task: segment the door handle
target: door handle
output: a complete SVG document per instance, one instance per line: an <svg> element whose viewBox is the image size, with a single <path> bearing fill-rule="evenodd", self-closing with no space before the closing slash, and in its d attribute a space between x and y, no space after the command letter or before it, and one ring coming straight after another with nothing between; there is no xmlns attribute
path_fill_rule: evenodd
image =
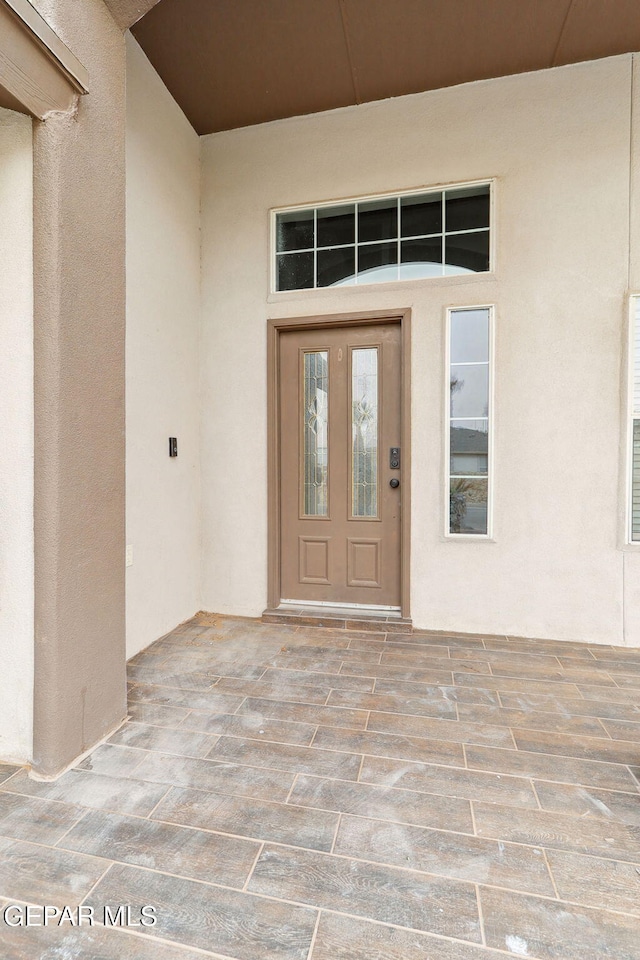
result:
<svg viewBox="0 0 640 960"><path fill-rule="evenodd" d="M398 488L400 484L400 480L396 478L392 478L389 482L390 487L394 489Z"/></svg>

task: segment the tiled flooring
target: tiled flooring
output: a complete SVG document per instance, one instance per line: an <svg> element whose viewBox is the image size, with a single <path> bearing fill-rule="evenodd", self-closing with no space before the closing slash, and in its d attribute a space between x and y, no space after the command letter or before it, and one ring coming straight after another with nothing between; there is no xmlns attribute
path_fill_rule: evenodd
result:
<svg viewBox="0 0 640 960"><path fill-rule="evenodd" d="M193 621L154 644L130 663L130 721L77 768L51 784L36 783L22 770L0 766L0 904L90 905L101 918L104 906L130 905L133 923L145 904L156 907L156 926L10 927L0 921L0 960L193 960L204 956L237 960L497 960L515 956L551 960L640 960L640 651L581 644L356 632L221 618L208 627Z"/></svg>

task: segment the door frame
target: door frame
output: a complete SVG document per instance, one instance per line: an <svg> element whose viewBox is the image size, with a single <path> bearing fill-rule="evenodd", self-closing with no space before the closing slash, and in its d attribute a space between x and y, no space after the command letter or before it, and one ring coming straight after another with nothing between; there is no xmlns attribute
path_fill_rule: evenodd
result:
<svg viewBox="0 0 640 960"><path fill-rule="evenodd" d="M279 423L280 419L280 334L294 330L326 329L330 327L359 327L383 323L398 323L401 330L401 410L402 490L400 567L401 589L401 617L410 619L410 547L411 525L411 434L410 430L411 400L410 380L411 372L411 308L397 310L375 311L267 319L267 433L268 455L268 582L267 610L275 610L281 601L281 565L280 484L281 480Z"/></svg>

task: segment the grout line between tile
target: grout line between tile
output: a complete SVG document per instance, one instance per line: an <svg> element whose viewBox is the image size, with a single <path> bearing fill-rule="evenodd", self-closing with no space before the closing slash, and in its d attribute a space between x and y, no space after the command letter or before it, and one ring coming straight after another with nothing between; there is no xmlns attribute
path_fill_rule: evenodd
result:
<svg viewBox="0 0 640 960"><path fill-rule="evenodd" d="M225 889L236 893L245 892L258 898L282 904L300 905L313 909L323 909L328 912L389 926L393 926L413 932L429 933L416 927L405 927L399 924L390 924L386 921L379 921L356 914L351 914L329 908L320 908L311 902L281 897L261 892L249 891L221 883L203 880L135 864L124 863L123 865L146 873L158 874L184 880L204 886ZM416 873L445 880L454 885L462 884L466 886L475 885L474 881L444 874L436 874L378 861L361 860L341 854L319 853L320 856L329 857L333 856L341 860L352 861L376 867L382 866L392 870ZM477 884L480 890L484 888L501 891L511 895L531 897L550 903L558 903L554 897L521 889L483 882ZM606 909L606 912L637 919L637 915L625 913L624 911ZM604 908L596 908L574 901L561 901L573 904L587 910L596 910ZM286 846L265 841L263 848L269 846ZM455 938L433 934L449 941ZM115 865L111 861L105 873ZM457 941L468 945L470 941ZM256 858L257 865L261 853ZM251 875L245 885L250 882ZM299 851L300 848L292 848ZM86 896L90 896L91 890Z"/></svg>
<svg viewBox="0 0 640 960"><path fill-rule="evenodd" d="M189 951L213 960L222 960L221 954L213 954L209 951L174 940L170 940L150 933L143 933L137 930L129 928L125 926L117 927L120 934L142 940L152 944L157 943L177 948L182 951ZM24 905L42 908L42 904L22 898L12 898L11 903L18 905ZM93 926L104 930L113 929L107 927L96 918L93 923Z"/></svg>
<svg viewBox="0 0 640 960"><path fill-rule="evenodd" d="M544 859L550 878L556 897L560 901L561 899L557 887L551 866L548 859L547 852L546 848L541 847Z"/></svg>
<svg viewBox="0 0 640 960"><path fill-rule="evenodd" d="M487 946L486 940L484 919L480 894L480 888L477 882L474 886L476 898L479 921L481 937L483 946Z"/></svg>
<svg viewBox="0 0 640 960"><path fill-rule="evenodd" d="M314 728L312 733L307 744L298 744L304 746L312 746L313 741L317 734L320 726L320 724L308 724ZM285 721L288 722L296 722L294 721ZM349 729L356 729L354 728L346 728ZM288 744L291 745L297 745L295 744Z"/></svg>
<svg viewBox="0 0 640 960"><path fill-rule="evenodd" d="M59 844L63 841L74 828L79 825L82 820L91 812L91 808L86 808L78 818L55 842L52 846L54 848L59 848Z"/></svg>
<svg viewBox="0 0 640 960"><path fill-rule="evenodd" d="M631 767L631 765L626 765L626 769L627 769L631 777L637 784L637 791L640 791L640 778L634 771ZM625 793L628 791L615 791ZM639 772L640 771L640 767L638 767ZM633 795L636 796L635 792Z"/></svg>
<svg viewBox="0 0 640 960"><path fill-rule="evenodd" d="M266 845L266 841L263 841L260 846L258 850L252 865L251 866L246 879L242 887L242 892L248 892L248 886L257 865L259 859L263 852Z"/></svg>
<svg viewBox="0 0 640 960"><path fill-rule="evenodd" d="M315 946L322 911L318 910L316 921L309 948L307 955L307 960L312 960L312 956Z"/></svg>
<svg viewBox="0 0 640 960"><path fill-rule="evenodd" d="M294 776L290 789L284 802L285 804L289 804L290 799L297 782L298 778L301 775L298 771Z"/></svg>
<svg viewBox="0 0 640 960"><path fill-rule="evenodd" d="M154 814L157 809L164 801L173 788L171 784L164 794L163 794L144 819L151 820Z"/></svg>
<svg viewBox="0 0 640 960"><path fill-rule="evenodd" d="M580 757L574 757L569 755L555 754L546 754L536 751L523 751L537 757L545 757L557 761L575 761L588 764L597 763L604 763L608 766L623 767L629 774L632 779L632 785L627 789L619 790L614 788L614 792L629 796L631 795L636 796L637 792L632 793L635 782L629 763L624 764L617 760L603 759L595 759ZM474 769L469 767L469 760L467 752L468 748L473 746L489 748L489 750L496 749L512 749L510 748L493 748L486 744L468 745L461 742L462 752L461 750L465 769L477 774L481 777L491 776L492 770ZM506 779L512 779L527 782L531 785L538 808L542 810L542 808L533 777L526 777L520 774L514 773L500 773ZM480 897L482 886L478 883L474 884L478 904L483 944L486 946L484 926L484 920L482 916L481 895ZM577 681L571 685L575 687L577 693L558 695L558 699L575 697L577 699L588 702L590 698L584 694L578 685L579 681ZM498 703L501 709L504 709L503 696L517 697L520 692L516 690L512 691L495 691ZM599 724L605 730L605 737L589 737L587 734L587 739L591 739L596 743L604 739L615 742L615 737L614 739L604 725L603 718L597 717ZM253 865L245 883L244 890L249 883L261 854L265 847L267 841L258 841L261 845ZM616 859L602 856L591 853L582 853L578 851L569 851L574 855L585 856L599 860L616 863ZM558 892L547 855L546 850L542 847L548 871L551 877L551 881L555 894L556 900L559 900ZM339 828L341 824L343 816L350 816L349 814L345 814L341 811L338 811L338 819L332 845L331 852L333 856L340 856L333 853ZM322 908L315 908L319 911L316 920L313 938L309 949L308 960L311 956L314 946L315 939L321 915ZM386 926L398 927L400 929L406 929L420 933L428 933L428 931L422 931L416 928L404 928L398 925L386 923L382 921L377 921L370 918L366 918L368 922L376 923L380 923ZM321 774L319 775L314 773L310 775L318 779L336 780L346 783L353 783L353 780L348 780L340 781L340 779L330 774ZM417 760L405 760L393 758L388 758L398 765L415 765L416 767L422 762ZM361 783L367 783L360 779L363 771L365 760L365 754L361 754L356 782ZM146 815L146 818L150 818L156 809L162 802L170 791L173 785L169 785L166 792L155 805L150 813ZM3 788L16 776L19 771L17 771L0 785L0 792L10 793L11 795L16 796L15 791L3 791ZM474 834L477 837L477 831L475 819L474 801L469 800L469 804L471 811ZM90 809L95 808L88 808L82 815L56 842L57 845L69 831L86 816ZM543 776L536 778L541 782L548 782L556 784L566 783L572 786L578 786L574 781L567 780L563 781L545 781ZM444 770L448 770L455 769L456 765L447 764L447 763L436 762L434 765ZM413 790L409 788L402 787L402 789L420 796L427 796L432 795L423 790ZM322 724L317 724L310 742L312 745L321 729L328 729ZM285 803L289 801L300 771L296 771ZM128 779L135 780L135 770L144 762L144 755L139 762L127 777ZM482 682L482 678L486 678L494 675L493 665L489 663L490 675L472 675L478 677L478 682ZM622 687L615 679L610 677L613 684L612 689L619 689L632 690L633 688ZM301 848L295 847L291 844L279 844L276 842L270 842L276 847L284 847L298 850ZM243 696L240 702L236 707L232 714L238 714L238 712L246 701L247 697ZM377 684L378 680L382 681L386 678L372 678L372 692L377 692ZM460 943L464 943L468 945L468 941L459 941L452 937L441 936L441 939ZM345 751L338 748L324 747L327 752L344 753ZM192 708L186 707L189 711L186 716L180 723L184 723L192 714L196 708ZM391 869L412 869L397 866L399 865L386 863L385 865ZM457 702L454 702L456 713L456 719L460 722L460 710ZM518 749L513 728L508 727L511 738ZM375 760L383 760L384 758L375 754L367 754L366 757L371 757ZM366 711L367 715L366 725L365 729L368 729L371 716L371 711ZM389 639L393 640L397 635L395 634L384 633L385 640ZM543 900L551 900L551 898L537 894L528 894ZM415 824L425 830L437 830L440 828L434 827L426 827L423 825ZM249 764L243 764L233 761L234 765L242 768L252 766ZM452 881L460 880L459 878L449 877L445 874L437 874L436 876L443 876ZM509 844L529 847L529 844L517 844L517 841L508 841ZM73 803L73 800L63 800L47 801L50 802ZM324 706L328 706L331 693L331 689L325 700ZM266 896L265 899L272 899L278 902L287 902L275 897L270 897ZM196 790L201 789L187 784L179 784L179 786L188 787ZM106 875L112 864L111 862L98 882ZM385 784L377 784L366 784L375 787L383 788ZM377 865L385 861L359 861L366 863L372 862ZM338 672L342 672L346 662L342 661ZM259 767L258 769L265 771L273 770L278 768L269 768ZM361 819L379 820L383 820L384 818L369 817ZM339 910L327 910L328 913L338 913L344 916ZM487 642L481 638L482 646L487 650ZM537 708L542 712L553 713L553 711L545 711L544 706ZM519 807L517 806L508 805L514 810L514 816ZM396 714L399 716L423 716L420 714L411 715L403 714ZM623 911L611 911L611 912L630 916ZM589 909L596 909L584 904L578 904L582 907ZM304 701L292 701L292 703L298 703L307 706ZM311 704L310 706L322 708L322 704ZM218 763L223 762L214 758L206 758ZM450 794L435 794L435 796L447 797ZM555 656L555 659L560 663L558 655L550 654L545 655ZM513 889L496 887L496 889L508 889L508 892L514 892ZM484 884L483 886L489 888L494 886L490 884ZM302 627L296 627L296 633L303 629ZM420 681L415 681L416 686L424 683ZM383 711L395 715L393 710ZM180 944L176 944L169 940L174 946L185 946ZM358 709L352 708L338 707L337 709ZM253 742L253 738L249 737L244 738ZM459 831L443 831L449 832L462 833ZM591 654L592 659L597 661L593 654ZM312 677L313 671L307 671ZM156 753L159 751L147 751L150 753ZM609 676L603 672L602 677ZM292 746L305 746L303 745L293 744ZM244 837L240 839L247 840L250 838ZM289 774L293 771L283 771ZM184 828L189 825L179 825ZM218 831L206 831L209 832L218 833ZM358 860L360 858L345 858ZM351 674L344 673L345 677ZM527 693L520 694L526 697ZM244 797L245 801L251 798ZM278 743L281 741L273 741L273 743ZM156 781L143 781L154 783ZM130 816L137 816L133 814L127 814ZM214 884L214 886L224 886L222 885ZM424 664L427 669L429 664ZM423 761L431 766L428 761ZM382 660L382 652L379 659ZM523 682L528 678L522 678ZM462 689L468 689L465 685ZM228 691L231 695L234 691ZM599 703L595 699L594 704ZM428 717L426 719L438 719ZM522 728L527 731L530 728ZM454 744L458 741L450 741ZM89 771L83 771L86 773L92 773ZM307 903L306 906L314 906ZM522 890L517 893L523 894ZM254 742L265 742L263 740ZM521 734L523 731L516 731ZM154 872L164 872L162 871L151 871ZM457 672L462 674L462 670ZM539 681L529 681L530 683ZM358 729L354 728L354 733ZM606 787L602 789L612 789ZM203 792L213 792L208 790ZM228 889L238 889L232 887ZM190 828L193 829L202 829L200 828ZM308 808L314 810L317 808ZM178 826L176 823L172 826ZM565 903L570 901L561 901ZM95 776L100 774L92 774ZM32 799L40 799L36 797ZM360 816L356 814L352 816ZM135 867L138 865L130 865ZM439 935L431 935L437 937ZM502 953L502 949L498 952ZM155 726L151 723L150 726ZM495 755L500 757L500 754ZM531 730L536 729L532 727ZM424 872L420 870L417 872ZM394 679L393 677L388 679ZM602 702L605 702L603 698Z"/></svg>
<svg viewBox="0 0 640 960"><path fill-rule="evenodd" d="M151 932L154 928L150 927L144 928L150 932L144 933L124 926L116 928L124 935L133 937L152 945L157 944L169 946L173 948L177 948L181 951L189 951L205 958L211 958L211 960L222 960L222 955L176 940L171 940L157 935ZM111 929L106 926L98 920L94 920L94 926L107 930Z"/></svg>
<svg viewBox="0 0 640 960"><path fill-rule="evenodd" d="M18 767L12 774L5 779L0 782L0 791L3 791L6 784L7 784L13 779L22 771L26 769L25 767ZM11 792L10 790L6 792Z"/></svg>
<svg viewBox="0 0 640 960"><path fill-rule="evenodd" d="M473 835L477 837L479 836L477 829L476 819L475 814L475 807L474 805L476 801L470 799L469 802L472 823Z"/></svg>
<svg viewBox="0 0 640 960"><path fill-rule="evenodd" d="M613 740L616 739L612 737L605 724L603 718L598 717L596 718L602 727L605 733L605 734L609 739Z"/></svg>
<svg viewBox="0 0 640 960"><path fill-rule="evenodd" d="M331 847L329 852L331 855L335 855L334 853L339 831L341 826L343 814L339 812ZM355 859L354 857L350 859Z"/></svg>
<svg viewBox="0 0 640 960"><path fill-rule="evenodd" d="M106 876L110 869L115 865L115 861L109 859L107 866L100 876L85 895L80 902L80 905L84 904L87 899Z"/></svg>
<svg viewBox="0 0 640 960"><path fill-rule="evenodd" d="M513 728L509 726L505 728L509 731L509 734L512 740L514 750L518 750L519 749L517 743L514 733Z"/></svg>
<svg viewBox="0 0 640 960"><path fill-rule="evenodd" d="M358 921L363 921L374 925L401 931L433 939L435 947L438 943L453 944L468 948L483 949L474 941L464 940L460 938L432 932L428 930L416 927L409 927L387 921L375 919L370 917L329 908L323 906L320 912ZM513 960L514 954L498 948L494 949L495 953L506 960ZM430 956L435 958L437 954L430 953ZM534 956L530 960L537 960Z"/></svg>
<svg viewBox="0 0 640 960"><path fill-rule="evenodd" d="M538 805L538 809L542 811L543 809L535 784L535 781L532 777L529 781L531 785L533 792L535 798Z"/></svg>

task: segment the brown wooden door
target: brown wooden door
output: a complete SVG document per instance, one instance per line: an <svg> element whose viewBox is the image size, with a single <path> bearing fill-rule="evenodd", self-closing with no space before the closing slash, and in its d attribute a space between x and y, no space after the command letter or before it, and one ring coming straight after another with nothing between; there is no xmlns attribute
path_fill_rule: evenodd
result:
<svg viewBox="0 0 640 960"><path fill-rule="evenodd" d="M391 449L400 447L401 343L399 324L383 324L284 332L280 338L280 429L281 599L390 606L400 607L400 541L401 469L391 467Z"/></svg>

